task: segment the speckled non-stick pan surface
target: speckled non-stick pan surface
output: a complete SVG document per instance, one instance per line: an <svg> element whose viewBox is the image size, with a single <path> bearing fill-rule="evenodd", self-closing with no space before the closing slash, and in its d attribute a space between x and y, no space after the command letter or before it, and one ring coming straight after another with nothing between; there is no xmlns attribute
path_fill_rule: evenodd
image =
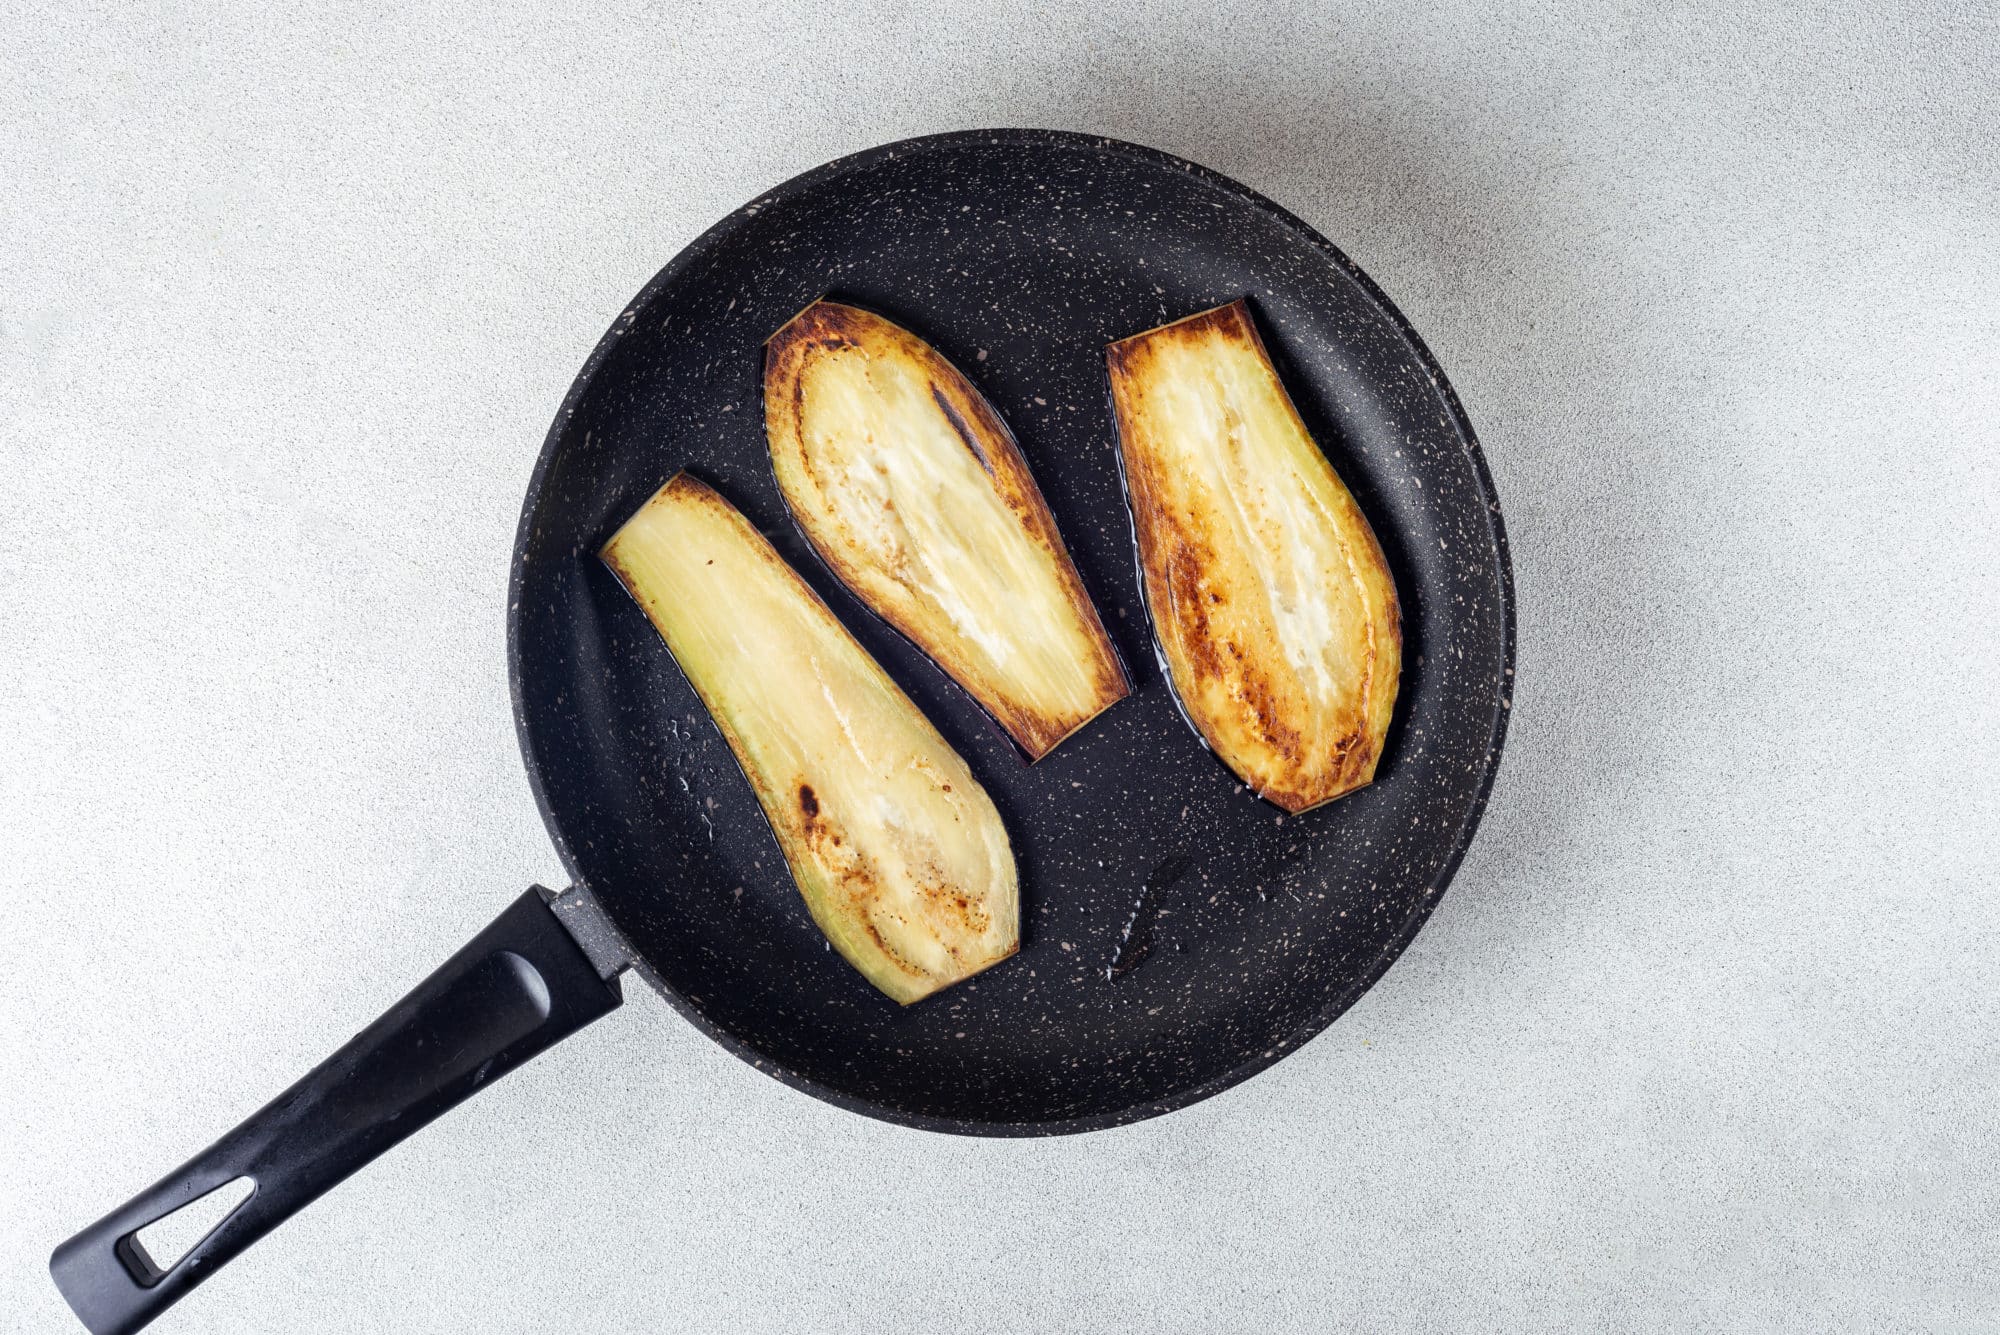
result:
<svg viewBox="0 0 2000 1335"><path fill-rule="evenodd" d="M1441 370L1384 295L1326 240L1269 201L1214 173L1141 147L1068 134L998 130L916 139L851 156L790 181L733 213L684 251L621 313L582 371L550 434L523 509L512 598L512 666L520 735L534 788L564 860L642 956L642 971L684 1014L764 1071L842 1106L921 1127L978 1134L1042 1134L1104 1127L1164 1112L1222 1090L1296 1049L1346 1009L1396 958L1436 904L1473 833L1498 760L1512 687L1512 586L1499 508L1471 429ZM1177 713L1149 637L1119 476L1102 352L1106 342L1247 294L1297 407L1376 528L1399 586L1407 642L1396 718L1376 785L1296 818L1246 792ZM1024 941L1019 957L909 1009L888 1002L827 947L806 913L744 778L657 635L593 555L612 529L681 467L711 482L753 519L964 755L1005 816L1021 871ZM760 398L761 344L789 315L827 292L882 312L931 341L986 394L1012 427L1135 682L1136 692L1031 768L958 688L833 581L788 520L770 472ZM1114 978L1106 970L1148 881L1157 918L1137 926L1151 953Z"/></svg>

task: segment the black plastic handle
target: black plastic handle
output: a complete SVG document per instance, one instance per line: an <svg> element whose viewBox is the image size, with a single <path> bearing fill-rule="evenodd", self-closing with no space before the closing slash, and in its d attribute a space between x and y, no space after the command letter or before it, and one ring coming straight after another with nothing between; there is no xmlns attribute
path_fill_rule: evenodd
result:
<svg viewBox="0 0 2000 1335"><path fill-rule="evenodd" d="M141 1328L251 1244L355 1171L485 1085L621 1004L617 979L603 978L538 888L525 894L448 962L319 1067L191 1161L57 1248L49 1266L58 1288L92 1335L126 1335ZM226 1183L248 1177L252 1193L177 1262L164 1269L152 1263L135 1234Z"/></svg>

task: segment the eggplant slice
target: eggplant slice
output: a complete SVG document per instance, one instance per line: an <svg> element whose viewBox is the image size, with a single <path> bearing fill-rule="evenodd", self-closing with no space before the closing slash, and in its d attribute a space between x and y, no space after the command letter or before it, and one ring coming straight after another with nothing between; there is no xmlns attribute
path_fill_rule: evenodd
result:
<svg viewBox="0 0 2000 1335"><path fill-rule="evenodd" d="M1014 857L998 811L962 759L759 532L714 489L682 473L663 486L606 544L600 555L651 619L714 719L755 791L811 915L833 947L881 991L906 1005L1004 960L1018 949L1018 892Z"/></svg>
<svg viewBox="0 0 2000 1335"><path fill-rule="evenodd" d="M1013 436L987 401L947 360L914 334L871 312L821 299L792 319L767 343L764 380L767 435L776 479L794 519L831 570L862 602L912 641L985 708L1032 760L1037 760L1131 689Z"/></svg>
<svg viewBox="0 0 2000 1335"><path fill-rule="evenodd" d="M1207 744L1257 793L1289 812L1301 812L1370 783L1374 776L1398 691L1401 649L1399 601L1380 546L1358 506L1306 429L1267 354L1246 303L1241 300L1109 345L1107 357L1124 472L1151 619L1176 696Z"/></svg>

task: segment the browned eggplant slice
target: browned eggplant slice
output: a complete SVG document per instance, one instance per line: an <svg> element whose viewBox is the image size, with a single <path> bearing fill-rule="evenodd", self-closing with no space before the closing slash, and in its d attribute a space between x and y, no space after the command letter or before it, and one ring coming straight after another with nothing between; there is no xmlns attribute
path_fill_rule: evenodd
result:
<svg viewBox="0 0 2000 1335"><path fill-rule="evenodd" d="M1241 300L1109 345L1107 357L1127 486L1151 618L1175 691L1190 719L1214 751L1259 794L1291 813L1304 811L1373 781L1399 682L1401 643L1397 593L1379 545L1363 514L1304 425L1267 355L1246 303Z"/></svg>
<svg viewBox="0 0 2000 1335"><path fill-rule="evenodd" d="M857 597L921 648L984 707L1034 760L1130 692L1123 671L1012 435L986 400L946 359L912 333L873 313L822 299L788 322L767 344L765 366L766 427L775 476L792 514L823 560Z"/></svg>
<svg viewBox="0 0 2000 1335"><path fill-rule="evenodd" d="M754 789L811 915L832 945L878 989L906 1005L1014 955L1018 947L1018 898L1015 862L999 812L961 758L758 531L712 488L682 473L661 488L609 541L600 554L652 621L708 709Z"/></svg>

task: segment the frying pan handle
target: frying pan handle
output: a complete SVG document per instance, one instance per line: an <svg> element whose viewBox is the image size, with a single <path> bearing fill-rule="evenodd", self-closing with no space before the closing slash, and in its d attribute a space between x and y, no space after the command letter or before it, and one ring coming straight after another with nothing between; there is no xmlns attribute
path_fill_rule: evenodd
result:
<svg viewBox="0 0 2000 1335"><path fill-rule="evenodd" d="M603 978L538 888L525 893L467 946L320 1066L191 1161L55 1249L50 1266L56 1285L92 1335L123 1335L139 1330L238 1253L355 1171L499 1076L618 1006L623 999L616 978ZM136 1236L138 1231L212 1191L248 1177L251 1194L179 1260L164 1268L153 1263Z"/></svg>

